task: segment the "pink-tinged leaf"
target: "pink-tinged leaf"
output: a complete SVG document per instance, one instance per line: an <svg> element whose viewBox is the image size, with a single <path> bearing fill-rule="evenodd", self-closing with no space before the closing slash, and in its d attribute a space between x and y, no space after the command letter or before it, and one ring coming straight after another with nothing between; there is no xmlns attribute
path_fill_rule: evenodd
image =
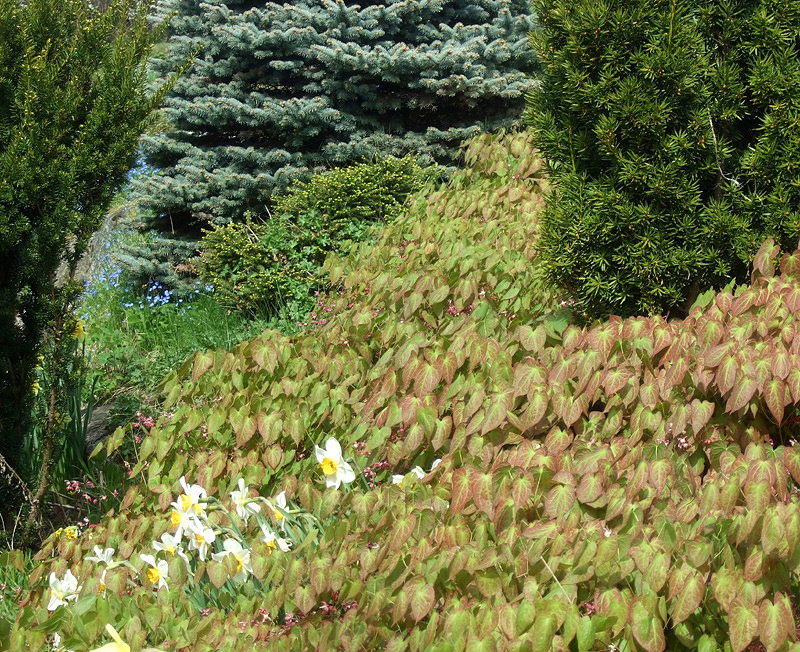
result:
<svg viewBox="0 0 800 652"><path fill-rule="evenodd" d="M532 651L533 652L546 652L552 649L552 645L553 637L558 628L558 623L554 615L544 612L540 612L536 617L531 632Z"/></svg>
<svg viewBox="0 0 800 652"><path fill-rule="evenodd" d="M792 366L789 352L781 346L778 347L772 358L771 368L773 375L782 380L786 379L792 369Z"/></svg>
<svg viewBox="0 0 800 652"><path fill-rule="evenodd" d="M794 283L788 291L784 293L783 298L785 304L792 313L796 313L800 312L800 286Z"/></svg>
<svg viewBox="0 0 800 652"><path fill-rule="evenodd" d="M192 373L192 381L195 381L213 366L214 362L214 353L210 351L203 352L199 350L195 355Z"/></svg>
<svg viewBox="0 0 800 652"><path fill-rule="evenodd" d="M691 419L690 423L695 434L698 434L705 425L706 425L713 415L715 407L714 403L707 401L702 401L698 399L693 399L691 406Z"/></svg>
<svg viewBox="0 0 800 652"><path fill-rule="evenodd" d="M414 392L416 396L421 397L434 392L441 379L441 375L434 365L425 363L420 366L415 379L415 387Z"/></svg>
<svg viewBox="0 0 800 652"><path fill-rule="evenodd" d="M754 270L760 273L760 275L766 277L774 275L774 257L779 253L779 248L770 237L761 246L755 256L753 262Z"/></svg>
<svg viewBox="0 0 800 652"><path fill-rule="evenodd" d="M637 596L633 601L630 608L630 616L631 630L637 642L648 652L664 652L666 645L663 625L655 615L655 610L648 604L649 600L645 600L643 596Z"/></svg>
<svg viewBox="0 0 800 652"><path fill-rule="evenodd" d="M641 384L639 390L640 402L649 409L653 409L659 401L659 390L655 378Z"/></svg>
<svg viewBox="0 0 800 652"><path fill-rule="evenodd" d="M746 581L751 582L758 582L764 575L765 556L764 553L760 548L757 547L752 549L745 562L744 569L744 576Z"/></svg>
<svg viewBox="0 0 800 652"><path fill-rule="evenodd" d="M661 589L666 581L669 571L670 557L669 553L664 552L655 555L646 572L644 578L652 591L658 593Z"/></svg>
<svg viewBox="0 0 800 652"><path fill-rule="evenodd" d="M548 515L553 519L562 518L571 510L575 502L576 496L576 492L574 487L569 485L558 485L551 488L548 492L545 498L545 509Z"/></svg>
<svg viewBox="0 0 800 652"><path fill-rule="evenodd" d="M531 429L538 425L546 414L549 403L549 398L546 389L543 388L531 397L522 415L522 421L526 429Z"/></svg>
<svg viewBox="0 0 800 652"><path fill-rule="evenodd" d="M694 569L685 564L679 567L674 566L670 574L668 585L668 600L672 600L682 592L687 578L694 572Z"/></svg>
<svg viewBox="0 0 800 652"><path fill-rule="evenodd" d="M665 348L671 345L673 338L670 329L667 325L660 325L655 328L653 332L654 343L653 348L653 357L655 355Z"/></svg>
<svg viewBox="0 0 800 652"><path fill-rule="evenodd" d="M671 475L672 467L668 459L663 458L649 462L649 481L651 485L655 489L656 497L661 497Z"/></svg>
<svg viewBox="0 0 800 652"><path fill-rule="evenodd" d="M731 307L730 316L735 317L745 312L751 308L755 301L756 293L752 287L746 290L735 299Z"/></svg>
<svg viewBox="0 0 800 652"><path fill-rule="evenodd" d="M528 351L534 353L538 352L544 345L546 340L546 331L544 325L540 324L535 330L531 326L523 325L518 328L517 335L517 339L522 346Z"/></svg>
<svg viewBox="0 0 800 652"><path fill-rule="evenodd" d="M731 605L728 618L730 639L732 648L732 652L741 652L748 646L755 636L758 631L758 610L755 605L747 604L740 598L735 598Z"/></svg>
<svg viewBox="0 0 800 652"><path fill-rule="evenodd" d="M735 344L729 341L722 344L717 345L711 348L704 356L705 365L710 368L717 368L727 356Z"/></svg>
<svg viewBox="0 0 800 652"><path fill-rule="evenodd" d="M776 422L780 425L783 420L786 395L786 386L784 382L778 378L774 378L765 384L763 395L766 403Z"/></svg>
<svg viewBox="0 0 800 652"><path fill-rule="evenodd" d="M522 473L514 478L511 487L511 496L514 502L515 507L520 508L527 503L534 490L534 481L532 476L526 473Z"/></svg>
<svg viewBox="0 0 800 652"><path fill-rule="evenodd" d="M572 442L573 438L571 431L558 428L555 428L549 432L545 440L544 445L550 455L558 455L567 449Z"/></svg>
<svg viewBox="0 0 800 652"><path fill-rule="evenodd" d="M722 395L727 394L733 388L736 381L737 372L739 371L739 362L734 354L729 354L721 363L718 367L715 377L715 381L719 390Z"/></svg>
<svg viewBox="0 0 800 652"><path fill-rule="evenodd" d="M608 398L609 398L619 392L626 385L633 374L631 369L623 367L616 367L606 372L602 385Z"/></svg>
<svg viewBox="0 0 800 652"><path fill-rule="evenodd" d="M792 398L794 403L800 403L800 370L796 367L789 372L786 381L787 385L790 390Z"/></svg>
<svg viewBox="0 0 800 652"><path fill-rule="evenodd" d="M761 535L762 549L767 556L773 551L777 551L785 537L785 529L783 520L775 508L771 507L764 515Z"/></svg>
<svg viewBox="0 0 800 652"><path fill-rule="evenodd" d="M427 616L435 604L436 598L434 587L427 583L422 578L418 578L406 584L403 590L406 593L409 610L412 619L418 622Z"/></svg>
<svg viewBox="0 0 800 652"><path fill-rule="evenodd" d="M721 606L725 612L729 611L733 602L739 595L740 586L744 579L742 573L738 568L734 569L722 568L711 576L711 583L714 597Z"/></svg>
<svg viewBox="0 0 800 652"><path fill-rule="evenodd" d="M603 493L603 485L600 476L595 474L584 475L577 489L576 494L577 499L582 503L587 504L592 503L598 499Z"/></svg>
<svg viewBox="0 0 800 652"><path fill-rule="evenodd" d="M684 379L689 368L688 360L685 357L681 356L674 361L667 369L664 378L664 383L667 388L677 387L682 385Z"/></svg>
<svg viewBox="0 0 800 652"><path fill-rule="evenodd" d="M493 398L488 408L486 409L481 429L481 434L484 435L489 432L496 429L507 422L508 402L503 394Z"/></svg>
<svg viewBox="0 0 800 652"><path fill-rule="evenodd" d="M493 476L491 472L473 472L471 475L471 494L477 508L484 512L491 518L493 517Z"/></svg>
<svg viewBox="0 0 800 652"><path fill-rule="evenodd" d="M800 256L796 252L792 253L787 253L782 256L780 260L780 269L782 273L787 276L796 276L800 271ZM792 309L793 313L796 310Z"/></svg>
<svg viewBox="0 0 800 652"><path fill-rule="evenodd" d="M745 483L744 492L748 510L760 516L765 512L772 500L772 493L769 484L764 481L749 481Z"/></svg>
<svg viewBox="0 0 800 652"><path fill-rule="evenodd" d="M450 509L453 514L458 514L472 497L471 482L471 469L467 468L461 468L453 471L452 484L452 490L450 504Z"/></svg>
<svg viewBox="0 0 800 652"><path fill-rule="evenodd" d="M716 346L722 336L724 331L722 324L719 321L713 320L706 320L700 329L698 335L698 339L705 349Z"/></svg>
<svg viewBox="0 0 800 652"><path fill-rule="evenodd" d="M733 388L726 404L726 412L733 413L747 405L752 398L758 387L756 380L742 376L737 379L737 382Z"/></svg>
<svg viewBox="0 0 800 652"><path fill-rule="evenodd" d="M800 447L797 446L783 447L783 462L786 468L790 473L796 484L800 485Z"/></svg>
<svg viewBox="0 0 800 652"><path fill-rule="evenodd" d="M677 624L685 620L694 613L701 603L705 595L705 583L699 572L692 569L686 578L683 588L676 597L672 606L671 614L673 623Z"/></svg>
<svg viewBox="0 0 800 652"><path fill-rule="evenodd" d="M758 630L759 638L766 648L766 652L776 652L796 629L789 600L779 591L775 596L774 604L767 599L762 600L758 614Z"/></svg>

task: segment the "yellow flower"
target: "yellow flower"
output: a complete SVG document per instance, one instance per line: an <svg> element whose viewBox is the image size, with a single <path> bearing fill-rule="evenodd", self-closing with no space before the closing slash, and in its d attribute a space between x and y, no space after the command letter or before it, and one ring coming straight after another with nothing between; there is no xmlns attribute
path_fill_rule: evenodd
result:
<svg viewBox="0 0 800 652"><path fill-rule="evenodd" d="M78 531L77 527L73 526L69 526L60 532L69 540L75 540L78 536Z"/></svg>
<svg viewBox="0 0 800 652"><path fill-rule="evenodd" d="M83 343L85 339L85 324L83 320L79 319L76 323L75 327L72 333L72 337L78 341L79 343Z"/></svg>
<svg viewBox="0 0 800 652"><path fill-rule="evenodd" d="M39 392L41 388L40 385L39 378L35 379L31 387L31 389L34 395L38 395Z"/></svg>

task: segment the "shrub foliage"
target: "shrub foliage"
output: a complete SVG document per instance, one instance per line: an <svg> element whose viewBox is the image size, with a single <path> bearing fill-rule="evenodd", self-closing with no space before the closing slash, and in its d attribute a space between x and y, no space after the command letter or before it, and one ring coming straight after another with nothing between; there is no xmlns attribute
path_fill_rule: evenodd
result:
<svg viewBox="0 0 800 652"><path fill-rule="evenodd" d="M497 650L727 650L738 652L759 641L768 651L796 650L794 603L800 559L800 448L794 446L800 383L797 366L800 253L782 255L767 241L756 258L751 286L703 296L683 322L655 317L611 320L583 330L570 324L541 287L535 249L540 161L531 157L526 135L498 141L485 136L469 148L473 165L386 230L377 246L362 248L326 265L343 293L330 299L331 320L325 327L288 338L272 332L228 350L200 352L167 381L169 417L157 423L143 443L134 472L142 481L123 498L122 510L77 539L53 536L40 553L10 644L38 650L49 632L59 630L67 645L93 644L108 620L138 649L146 642L178 650L322 649ZM170 585L156 592L141 583L139 553L170 527L168 507L184 475L226 504L239 477L265 497L285 491L289 506L315 523L288 553L255 544L249 559L254 577L242 585L229 584L237 565L198 565L192 591L184 592L183 561L170 560ZM334 435L364 481L339 490L323 488L313 449ZM48 613L47 573L62 577L69 568L84 586L75 606ZM116 568L105 575L106 598L96 596L99 568L85 559L94 545L110 546L135 569ZM435 456L444 462L418 479L411 466L432 467ZM391 473L406 474L400 486L388 482ZM206 607L215 589L228 595Z"/></svg>
<svg viewBox="0 0 800 652"><path fill-rule="evenodd" d="M408 198L422 187L425 173L410 157L402 159L388 158L375 163L363 163L315 175L307 182L297 182L287 195L276 198L273 216L262 222L249 219L244 223L235 222L211 227L202 240L203 251L199 271L204 280L214 286L216 295L224 304L270 311L290 302L300 306L312 304L311 290L325 285L319 270L329 252L341 252L346 243L362 240L373 225L390 220L404 210Z"/></svg>
<svg viewBox="0 0 800 652"><path fill-rule="evenodd" d="M794 2L665 0L605 3L539 0L533 4L541 22L533 41L542 65L541 84L529 94L528 122L536 129L536 143L549 164L555 191L544 216L543 248L552 277L575 296L580 307L592 316L654 312L682 314L702 289L724 286L730 279L744 280L753 255L768 235L788 250L796 248L800 231L797 161L798 112L793 90L800 80L797 34L800 14Z"/></svg>

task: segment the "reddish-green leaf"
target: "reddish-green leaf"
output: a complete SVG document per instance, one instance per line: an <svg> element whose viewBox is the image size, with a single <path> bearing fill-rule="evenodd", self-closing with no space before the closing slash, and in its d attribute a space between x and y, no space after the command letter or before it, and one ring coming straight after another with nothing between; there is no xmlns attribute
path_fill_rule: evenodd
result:
<svg viewBox="0 0 800 652"><path fill-rule="evenodd" d="M784 408L786 392L786 387L784 382L777 378L773 378L765 384L763 395L766 403L777 422L780 426L784 413Z"/></svg>
<svg viewBox="0 0 800 652"><path fill-rule="evenodd" d="M762 600L758 613L758 630L759 638L766 648L766 652L776 652L786 641L790 633L794 632L795 625L789 601L782 593L778 592L775 596L774 604L767 599Z"/></svg>
<svg viewBox="0 0 800 652"><path fill-rule="evenodd" d="M450 503L450 509L453 514L458 514L472 497L472 492L470 478L470 469L465 468L454 470L452 482L452 491Z"/></svg>
<svg viewBox="0 0 800 652"><path fill-rule="evenodd" d="M557 485L550 489L545 498L545 509L548 515L552 518L564 517L571 509L575 502L576 494L574 486L565 485Z"/></svg>
<svg viewBox="0 0 800 652"><path fill-rule="evenodd" d="M717 369L715 380L721 394L727 394L734 386L736 379L737 372L739 371L739 364L737 359L735 353L731 353L724 359Z"/></svg>
<svg viewBox="0 0 800 652"><path fill-rule="evenodd" d="M703 579L697 571L692 569L686 579L682 590L678 593L672 606L671 614L673 622L677 624L687 619L700 605L705 594L705 584Z"/></svg>
<svg viewBox="0 0 800 652"><path fill-rule="evenodd" d="M404 591L407 595L410 614L413 619L418 622L428 615L436 601L436 595L433 587L422 579L419 578L406 584Z"/></svg>
<svg viewBox="0 0 800 652"><path fill-rule="evenodd" d="M637 642L648 652L661 652L665 650L666 644L663 626L649 603L643 596L636 596L631 604L630 613L631 630Z"/></svg>
<svg viewBox="0 0 800 652"><path fill-rule="evenodd" d="M756 380L743 376L739 376L733 388L726 404L726 411L730 413L739 410L747 404L753 396L758 386Z"/></svg>
<svg viewBox="0 0 800 652"><path fill-rule="evenodd" d="M577 489L576 496L581 503L588 504L594 502L602 495L603 489L601 478L595 474L584 475Z"/></svg>
<svg viewBox="0 0 800 652"><path fill-rule="evenodd" d="M750 643L757 633L759 624L758 613L758 609L753 605L745 603L741 598L735 598L731 605L728 618L730 639L732 648L732 652L742 652Z"/></svg>

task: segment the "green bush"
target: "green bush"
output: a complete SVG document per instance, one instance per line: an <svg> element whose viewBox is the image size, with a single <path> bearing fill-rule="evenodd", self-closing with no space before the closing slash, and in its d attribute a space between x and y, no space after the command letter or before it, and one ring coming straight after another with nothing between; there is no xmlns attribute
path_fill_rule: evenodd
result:
<svg viewBox="0 0 800 652"><path fill-rule="evenodd" d="M543 249L552 279L575 295L578 307L591 316L656 312L682 315L700 290L745 280L753 254L767 235L793 251L800 235L800 146L800 111L795 90L800 82L799 43L800 13L795 3L767 1L639 0L598 4L592 0L538 0L533 4L541 23L533 39L542 67L541 84L529 96L528 123L535 129L535 143L548 162L554 190L543 218Z"/></svg>
<svg viewBox="0 0 800 652"><path fill-rule="evenodd" d="M273 217L264 222L247 221L212 227L203 237L200 273L204 280L214 286L216 295L223 303L243 308L257 308L271 313L288 304L307 309L313 305L311 290L322 285L320 267L330 252L341 251L348 242L361 240L374 224L390 220L402 212L409 197L423 186L427 173L409 158L388 158L375 163L364 163L316 175L308 183L297 183L288 194L275 200Z"/></svg>

